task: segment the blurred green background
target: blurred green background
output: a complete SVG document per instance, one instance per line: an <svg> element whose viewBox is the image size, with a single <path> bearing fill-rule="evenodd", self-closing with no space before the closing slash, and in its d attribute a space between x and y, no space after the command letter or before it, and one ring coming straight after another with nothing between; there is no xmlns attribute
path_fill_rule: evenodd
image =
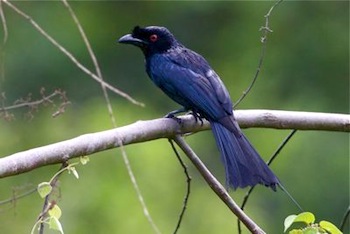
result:
<svg viewBox="0 0 350 234"><path fill-rule="evenodd" d="M136 26L159 25L168 27L183 44L203 55L221 77L231 94L233 100L237 100L250 83L256 71L261 49L259 28L264 24L264 16L274 2L235 2L201 2L197 1L185 2L93 2L70 2L81 23L97 56L105 80L146 104L144 108L134 105L117 95L110 93L118 126L127 125L136 121L157 118L178 107L150 82L144 71L142 54L138 49L118 44L116 40ZM266 55L262 71L257 82L249 96L239 105L238 109L270 109L348 113L349 103L349 2L343 1L285 1L275 9L270 19L270 27L274 32L269 35ZM0 92L6 92L4 104L8 106L18 99L32 93L33 98L40 98L39 89L44 86L48 94L58 88L65 91L71 103L65 114L51 119L52 107L40 107L31 120L25 117L26 109L14 111L15 121L0 120L0 157L32 148L72 138L85 133L105 130L112 127L100 86L76 67L71 61L41 35L25 20L3 3L9 35L7 43L1 47L5 56L1 58L5 75L0 82ZM60 179L59 205L64 213L61 219L65 233L153 233L143 213L123 162L120 150L116 149L92 155L87 165L77 167L81 179L77 180L71 175L65 174ZM349 135L345 133L313 131L299 131L271 167L285 186L305 210L313 212L318 220L328 220L338 225L349 204ZM129 146L125 148L145 200L152 216L162 233L171 233L174 229L181 209L186 187L185 176L166 139ZM179 233L237 233L236 219L208 187L191 164L186 159L193 181L189 205ZM78 31L62 2L31 2L12 2L28 14L52 36L89 68L93 70L93 66ZM284 217L300 212L282 191L275 193L259 185L246 207L246 212L268 233L282 233ZM29 233L41 210L43 202L36 193L10 204L0 206L0 233ZM44 181L48 181L58 169L59 164L38 169L28 173L0 180L0 201L22 193ZM217 177L224 183L224 172L211 132L205 131L186 138L188 142ZM268 159L289 131L265 129L250 129L244 131L264 159ZM236 202L241 202L246 190L230 191ZM350 232L348 223L344 233ZM2 26L0 38L4 38Z"/></svg>

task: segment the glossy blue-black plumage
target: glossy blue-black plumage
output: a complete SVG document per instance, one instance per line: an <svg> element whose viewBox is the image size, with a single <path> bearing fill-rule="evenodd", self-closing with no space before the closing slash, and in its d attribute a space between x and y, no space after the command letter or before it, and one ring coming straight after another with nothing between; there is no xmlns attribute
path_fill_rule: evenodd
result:
<svg viewBox="0 0 350 234"><path fill-rule="evenodd" d="M202 56L186 48L176 40L174 36L164 27L151 26L145 28L135 27L132 33L124 36L118 42L136 45L141 48L145 56L146 62L146 72L154 83L173 100L181 105L187 110L191 110L196 113L205 118L211 123L213 133L225 167L226 175L226 183L235 189L239 187L253 186L259 183L271 187L274 191L279 182L277 178L265 163L243 134L234 118L231 99L227 90L219 77Z"/></svg>

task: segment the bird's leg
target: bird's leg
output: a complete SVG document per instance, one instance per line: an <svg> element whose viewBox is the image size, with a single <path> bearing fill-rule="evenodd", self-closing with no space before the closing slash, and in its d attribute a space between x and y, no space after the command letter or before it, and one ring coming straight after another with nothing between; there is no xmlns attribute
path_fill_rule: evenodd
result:
<svg viewBox="0 0 350 234"><path fill-rule="evenodd" d="M194 117L197 124L198 120L200 121L202 127L203 125L204 121L203 123L203 118L201 117L199 113L193 110L190 114L192 114Z"/></svg>
<svg viewBox="0 0 350 234"><path fill-rule="evenodd" d="M171 118L175 120L180 124L181 123L181 119L176 117L175 115L179 113L182 113L188 111L186 108L183 107L181 108L170 112L163 117L167 118Z"/></svg>
<svg viewBox="0 0 350 234"><path fill-rule="evenodd" d="M181 108L170 112L163 117L167 118L174 118L176 114L186 112L187 110L187 109L183 107Z"/></svg>

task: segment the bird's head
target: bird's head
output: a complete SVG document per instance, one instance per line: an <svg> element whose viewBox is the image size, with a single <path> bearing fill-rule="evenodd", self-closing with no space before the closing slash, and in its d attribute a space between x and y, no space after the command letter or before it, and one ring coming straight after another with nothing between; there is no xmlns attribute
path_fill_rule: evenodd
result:
<svg viewBox="0 0 350 234"><path fill-rule="evenodd" d="M150 26L142 28L137 25L133 30L131 34L127 34L122 37L118 40L119 43L130 44L134 45L142 49L145 55L151 55L157 53L162 53L179 44L174 37L167 28L163 27L155 26Z"/></svg>

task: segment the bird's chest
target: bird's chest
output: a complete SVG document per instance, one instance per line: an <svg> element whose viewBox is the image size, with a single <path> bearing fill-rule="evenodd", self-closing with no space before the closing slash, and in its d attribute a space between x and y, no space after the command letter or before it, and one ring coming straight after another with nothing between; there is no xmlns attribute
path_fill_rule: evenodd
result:
<svg viewBox="0 0 350 234"><path fill-rule="evenodd" d="M168 59L158 56L153 56L152 58L146 59L146 71L148 75L155 84L162 89L169 83L175 74L172 70L172 66L171 61L170 63Z"/></svg>
<svg viewBox="0 0 350 234"><path fill-rule="evenodd" d="M151 58L153 59L146 60L146 70L151 80L167 95L176 102L183 106L188 107L190 104L190 102L184 93L188 85L184 84L185 80L186 80L184 76L180 73L178 69L178 65L175 64L165 58L155 56L157 57Z"/></svg>

